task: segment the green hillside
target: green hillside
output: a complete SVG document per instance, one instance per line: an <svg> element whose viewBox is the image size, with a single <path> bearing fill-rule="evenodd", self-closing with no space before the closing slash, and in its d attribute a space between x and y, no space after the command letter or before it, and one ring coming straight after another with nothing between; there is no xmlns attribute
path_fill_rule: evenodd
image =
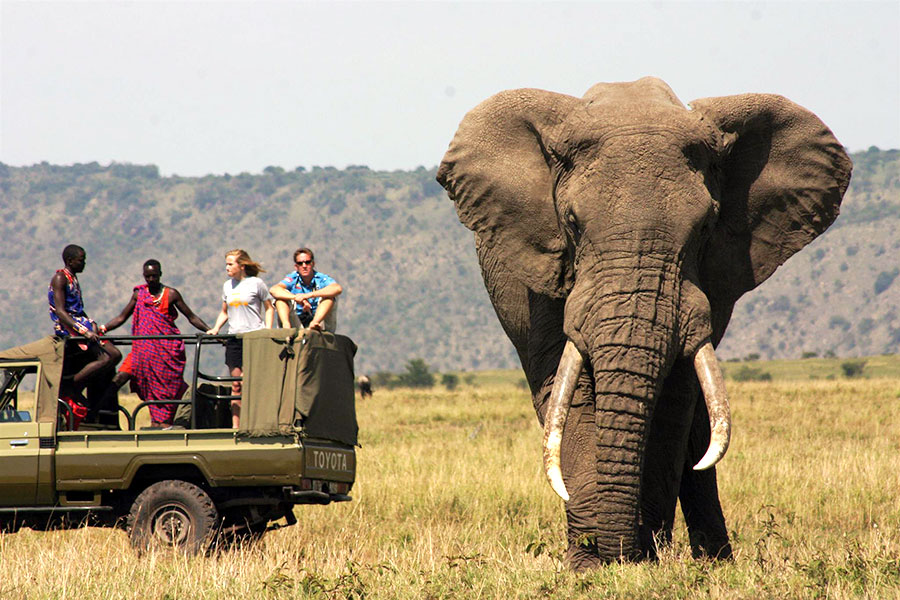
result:
<svg viewBox="0 0 900 600"><path fill-rule="evenodd" d="M271 166L262 174L195 178L159 177L157 167L113 164L105 167L95 163L65 167L44 164L23 168L0 166L0 234L5 241L0 250L0 348L49 333L45 290L55 269L61 268L61 247L74 242L87 249L87 268L80 277L89 315L105 321L120 311L141 279L141 263L152 256L163 263L163 281L179 289L194 310L211 324L218 310L226 250L243 247L269 271L262 278L271 285L292 269L292 251L305 244L317 252L317 268L335 277L346 288L339 305L339 329L359 344L357 364L360 371L399 370L410 357L421 357L436 369L515 367L514 353L495 318L482 284L470 233L457 221L453 207L434 178L436 172L422 168L412 172L375 172L363 167L287 171Z"/></svg>
<svg viewBox="0 0 900 600"><path fill-rule="evenodd" d="M224 271L224 251L242 246L269 271L262 276L270 285L291 269L292 250L303 244L316 250L318 269L335 277L346 288L340 302L339 329L359 344L358 371L400 371L408 359L420 356L436 371L517 368L515 353L498 324L483 287L470 234L457 220L452 205L434 179L435 169L380 172L361 167L286 170L270 166L262 173L200 177L160 177L157 167L124 164L11 167L0 163L0 316L0 348L49 333L45 290L54 270L61 267L61 247L74 242L88 249L88 264L81 278L89 315L107 321L123 307L140 278L142 261L155 257L163 263L163 281L180 290L194 310L210 323L216 314ZM900 152L874 149L852 155L856 167L839 222L824 236L785 265L772 279L740 302L721 350L724 358L742 358L755 352L765 358L798 358L804 352L850 356L896 352L900 344L898 262L900 214Z"/></svg>

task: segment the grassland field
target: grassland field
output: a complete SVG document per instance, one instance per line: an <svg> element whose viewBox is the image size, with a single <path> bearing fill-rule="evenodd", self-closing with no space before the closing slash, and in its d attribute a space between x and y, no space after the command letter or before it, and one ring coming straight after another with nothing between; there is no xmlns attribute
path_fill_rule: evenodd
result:
<svg viewBox="0 0 900 600"><path fill-rule="evenodd" d="M93 528L45 532L27 530L0 536L0 599L242 599L345 598L435 599L450 598L725 598L729 599L900 598L900 361L895 357L870 357L861 378L842 378L839 359L724 364L726 371L748 364L772 374L772 381L729 382L734 431L731 448L718 469L720 494L735 552L734 562L693 561L679 514L674 541L657 563L614 564L587 574L572 574L564 563L564 517L562 504L545 482L540 467L540 431L518 371L482 372L457 388L376 390L373 399L357 402L361 446L358 450L358 477L350 503L296 508L299 524L270 532L256 544L197 557L161 552L139 557L130 550L125 531Z"/></svg>

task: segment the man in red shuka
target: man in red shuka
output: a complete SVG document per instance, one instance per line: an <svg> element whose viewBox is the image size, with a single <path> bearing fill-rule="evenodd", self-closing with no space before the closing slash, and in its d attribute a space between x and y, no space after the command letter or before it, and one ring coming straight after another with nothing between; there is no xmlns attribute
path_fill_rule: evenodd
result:
<svg viewBox="0 0 900 600"><path fill-rule="evenodd" d="M188 387L183 378L186 361L185 347L183 340L134 340L131 352L123 362L114 380L119 386L130 380L132 392L137 393L142 401L181 399ZM153 335L181 335L175 323L179 310L196 329L206 332L210 327L193 313L177 290L161 283L161 266L158 260L150 259L143 264L143 276L146 283L135 287L131 299L122 312L100 329L104 332L112 330L122 325L132 314L132 334L136 336ZM176 406L172 404L155 404L149 406L151 425L161 427L170 426L174 419Z"/></svg>

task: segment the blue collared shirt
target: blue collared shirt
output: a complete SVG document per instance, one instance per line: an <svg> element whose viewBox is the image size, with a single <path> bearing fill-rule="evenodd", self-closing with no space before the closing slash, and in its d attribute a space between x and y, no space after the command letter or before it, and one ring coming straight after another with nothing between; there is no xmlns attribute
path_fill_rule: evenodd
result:
<svg viewBox="0 0 900 600"><path fill-rule="evenodd" d="M314 272L313 276L308 286L304 284L298 272L294 271L284 277L281 282L291 294L306 293L321 289L336 282L332 277L318 271ZM319 297L308 298L313 315L317 309L320 299ZM296 311L298 314L302 313L302 305L296 304Z"/></svg>

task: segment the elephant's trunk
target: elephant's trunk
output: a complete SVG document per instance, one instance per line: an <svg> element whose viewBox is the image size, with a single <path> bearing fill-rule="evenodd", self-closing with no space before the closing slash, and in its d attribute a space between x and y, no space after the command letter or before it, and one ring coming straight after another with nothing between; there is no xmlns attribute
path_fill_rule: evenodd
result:
<svg viewBox="0 0 900 600"><path fill-rule="evenodd" d="M543 457L545 472L552 489L566 502L570 499L564 483L561 471L561 446L564 427L584 360L572 341L566 342L550 396L544 424ZM711 343L707 340L696 353L694 359L694 366L700 382L710 420L711 437L709 447L703 458L693 467L696 471L710 468L723 458L729 445L731 428L730 409L723 376Z"/></svg>
<svg viewBox="0 0 900 600"><path fill-rule="evenodd" d="M638 537L643 463L650 423L670 360L671 333L663 329L645 340L645 344L625 347L618 343L602 344L591 351L595 383L595 402L597 490L595 525L589 535L599 558L606 561L637 558L640 552Z"/></svg>

